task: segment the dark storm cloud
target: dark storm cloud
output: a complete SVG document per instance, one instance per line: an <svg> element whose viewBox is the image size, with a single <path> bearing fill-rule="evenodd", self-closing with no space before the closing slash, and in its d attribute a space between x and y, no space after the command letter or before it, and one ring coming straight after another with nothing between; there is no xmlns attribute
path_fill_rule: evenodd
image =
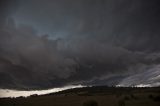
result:
<svg viewBox="0 0 160 106"><path fill-rule="evenodd" d="M2 83L8 81L12 83L5 83L12 86L16 83L21 84L23 84L19 86L25 85L34 87L34 85L36 86L40 86L42 82L43 87L44 85L49 86L50 84L49 80L54 80L54 77L62 78L63 79L68 77L75 70L74 68L76 64L74 60L71 58L65 57L58 52L56 45L56 41L52 41L47 39L47 37L43 36L42 37L38 37L32 27L27 26L23 26L15 28L10 26L6 26L1 32L2 36L1 37L1 67L1 73ZM5 75L3 80L3 77L4 73ZM1 86L3 87L3 83ZM20 85L15 85L18 86Z"/></svg>
<svg viewBox="0 0 160 106"><path fill-rule="evenodd" d="M18 6L19 5L17 0L10 0L12 1L8 0L1 0L0 3L0 15L1 13L0 20L0 27L2 27L5 23L7 19L8 16L12 14L12 12L14 12Z"/></svg>
<svg viewBox="0 0 160 106"><path fill-rule="evenodd" d="M17 3L7 1L1 3L7 5L2 7L0 13L4 16L0 18L1 27L0 32L0 88L47 88L67 85L68 84L102 85L114 85L119 84L127 86L137 84L137 79L140 79L144 74L146 77L140 80L142 84L149 84L156 85L158 81L159 70L160 54L159 55L160 48L159 43L160 35L160 29L159 0L141 0L137 1L133 0L87 0L30 0L26 1L22 0ZM48 35L40 35L39 32L46 32L51 33ZM149 78L150 82L146 83L147 75ZM17 6L19 3L19 7L14 11ZM153 76L157 79L152 78Z"/></svg>

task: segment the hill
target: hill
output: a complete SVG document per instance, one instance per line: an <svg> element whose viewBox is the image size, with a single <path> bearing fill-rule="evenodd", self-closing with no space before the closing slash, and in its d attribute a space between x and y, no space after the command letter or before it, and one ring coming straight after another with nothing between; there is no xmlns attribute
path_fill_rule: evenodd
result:
<svg viewBox="0 0 160 106"><path fill-rule="evenodd" d="M66 90L55 93L53 93L45 95L37 96L39 95L33 95L29 97L25 98L24 97L14 98L1 98L0 101L0 106L159 106L160 104L160 87L148 88L140 88L122 87L114 88L116 87L97 86L99 87L92 87L78 88Z"/></svg>

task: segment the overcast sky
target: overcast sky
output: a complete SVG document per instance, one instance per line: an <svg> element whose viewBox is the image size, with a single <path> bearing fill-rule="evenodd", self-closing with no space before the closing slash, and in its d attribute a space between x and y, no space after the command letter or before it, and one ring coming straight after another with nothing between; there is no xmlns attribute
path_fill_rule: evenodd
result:
<svg viewBox="0 0 160 106"><path fill-rule="evenodd" d="M132 86L139 85L160 86L160 0L1 0L0 3L0 88L15 89L42 89L58 87L70 85L106 85L110 86L115 85Z"/></svg>

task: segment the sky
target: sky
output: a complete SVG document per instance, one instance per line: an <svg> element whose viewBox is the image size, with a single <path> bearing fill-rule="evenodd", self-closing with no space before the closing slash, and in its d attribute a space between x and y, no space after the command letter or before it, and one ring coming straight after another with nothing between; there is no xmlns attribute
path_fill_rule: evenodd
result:
<svg viewBox="0 0 160 106"><path fill-rule="evenodd" d="M54 88L72 85L93 86L105 85L110 86L156 86L160 86L160 5L160 0L1 0L0 3L0 89L14 89L18 90L31 89L29 90Z"/></svg>

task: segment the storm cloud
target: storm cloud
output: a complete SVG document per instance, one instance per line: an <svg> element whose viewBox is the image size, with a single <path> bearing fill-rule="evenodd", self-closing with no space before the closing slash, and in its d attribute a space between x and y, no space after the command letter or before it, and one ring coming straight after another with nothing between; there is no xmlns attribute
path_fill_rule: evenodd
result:
<svg viewBox="0 0 160 106"><path fill-rule="evenodd" d="M0 10L1 17L0 18L0 88L29 89L40 89L57 87L74 84L91 85L119 85L130 86L144 84L149 84L152 86L159 86L160 77L159 79L160 48L159 43L160 35L160 0L137 0L139 1L131 0L63 0L11 0L2 0ZM142 76L146 76L143 79Z"/></svg>

